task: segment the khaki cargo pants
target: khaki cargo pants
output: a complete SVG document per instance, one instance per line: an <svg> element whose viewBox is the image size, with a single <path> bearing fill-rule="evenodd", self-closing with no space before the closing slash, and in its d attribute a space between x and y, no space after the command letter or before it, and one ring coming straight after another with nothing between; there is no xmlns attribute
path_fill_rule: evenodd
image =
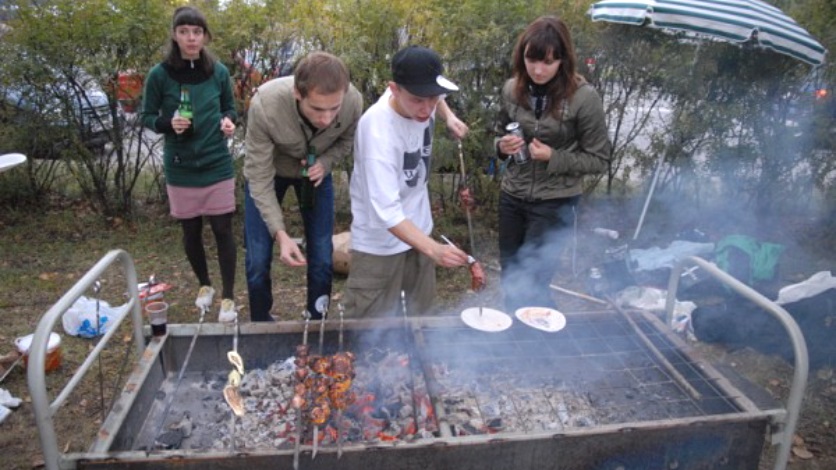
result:
<svg viewBox="0 0 836 470"><path fill-rule="evenodd" d="M347 317L386 317L402 315L401 302L401 290L405 293L407 313L411 316L425 314L431 308L436 292L436 283L435 266L430 258L411 249L402 253L384 256L370 254L352 250L349 275L346 284L344 299L344 305Z"/></svg>

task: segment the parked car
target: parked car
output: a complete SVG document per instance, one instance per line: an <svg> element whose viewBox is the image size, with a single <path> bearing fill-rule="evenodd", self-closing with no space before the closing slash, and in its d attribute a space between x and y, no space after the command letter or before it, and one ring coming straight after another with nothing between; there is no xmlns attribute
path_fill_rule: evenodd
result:
<svg viewBox="0 0 836 470"><path fill-rule="evenodd" d="M0 87L2 98L0 102L0 118L3 122L21 126L28 126L36 131L47 132L55 144L51 147L32 154L32 158L59 158L60 148L66 146L75 136L87 148L96 152L102 151L106 143L110 142L114 125L110 102L107 95L96 80L82 70L72 70L67 73L50 70L54 80L42 85L24 82ZM122 115L121 109L117 109L117 117Z"/></svg>

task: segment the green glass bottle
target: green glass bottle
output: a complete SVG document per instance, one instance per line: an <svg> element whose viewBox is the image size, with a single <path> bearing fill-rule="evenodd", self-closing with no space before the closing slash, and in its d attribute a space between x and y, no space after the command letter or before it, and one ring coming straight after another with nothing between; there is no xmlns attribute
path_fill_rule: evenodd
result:
<svg viewBox="0 0 836 470"><path fill-rule="evenodd" d="M193 121L193 114L192 101L191 103L189 88L181 86L180 93L180 101L178 109L178 114L182 117ZM194 126L192 121L189 127L184 133L184 135L191 135L193 132Z"/></svg>
<svg viewBox="0 0 836 470"><path fill-rule="evenodd" d="M302 177L300 195L300 209L305 210L312 210L315 205L315 189L314 184L309 177L308 170L315 162L315 147L309 147L306 159L307 165L302 168Z"/></svg>

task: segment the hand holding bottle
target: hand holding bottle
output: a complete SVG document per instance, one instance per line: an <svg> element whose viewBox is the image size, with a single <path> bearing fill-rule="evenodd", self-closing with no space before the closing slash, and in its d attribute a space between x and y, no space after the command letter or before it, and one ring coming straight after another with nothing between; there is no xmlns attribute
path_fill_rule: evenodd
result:
<svg viewBox="0 0 836 470"><path fill-rule="evenodd" d="M191 127L191 120L184 117L177 111L176 111L171 121L172 128L177 135L182 134L186 131Z"/></svg>
<svg viewBox="0 0 836 470"><path fill-rule="evenodd" d="M314 185L317 188L321 183L326 174L324 166L321 163L317 162L307 168L308 177Z"/></svg>
<svg viewBox="0 0 836 470"><path fill-rule="evenodd" d="M176 134L182 134L190 130L192 126L192 121L193 115L192 106L189 89L185 87L181 87L180 94L180 102L172 120L172 126Z"/></svg>

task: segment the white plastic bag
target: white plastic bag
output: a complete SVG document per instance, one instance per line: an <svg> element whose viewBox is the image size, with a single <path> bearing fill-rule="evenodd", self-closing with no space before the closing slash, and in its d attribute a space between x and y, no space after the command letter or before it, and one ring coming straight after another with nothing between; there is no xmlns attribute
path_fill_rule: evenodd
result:
<svg viewBox="0 0 836 470"><path fill-rule="evenodd" d="M107 302L98 300L98 324L97 321L97 300L82 296L62 315L62 323L65 331L70 335L88 338L92 338L106 333L118 313L117 309L110 306Z"/></svg>
<svg viewBox="0 0 836 470"><path fill-rule="evenodd" d="M808 279L800 283L789 285L784 287L779 291L776 303L782 305L795 302L818 295L825 291L836 287L836 279L830 271L822 271L813 275Z"/></svg>

